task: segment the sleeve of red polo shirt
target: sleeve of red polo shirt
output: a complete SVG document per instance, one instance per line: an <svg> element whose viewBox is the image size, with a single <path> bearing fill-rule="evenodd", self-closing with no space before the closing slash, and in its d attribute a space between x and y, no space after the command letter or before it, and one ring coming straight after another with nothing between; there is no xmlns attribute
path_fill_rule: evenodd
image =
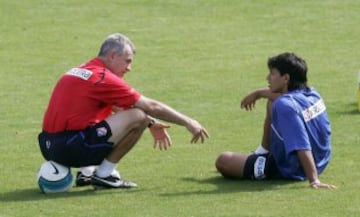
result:
<svg viewBox="0 0 360 217"><path fill-rule="evenodd" d="M103 77L99 82L93 83L94 87L90 89L90 95L98 100L103 102L106 104L110 104L124 109L128 109L132 107L140 98L141 94L138 92L122 79L109 72L106 72Z"/></svg>

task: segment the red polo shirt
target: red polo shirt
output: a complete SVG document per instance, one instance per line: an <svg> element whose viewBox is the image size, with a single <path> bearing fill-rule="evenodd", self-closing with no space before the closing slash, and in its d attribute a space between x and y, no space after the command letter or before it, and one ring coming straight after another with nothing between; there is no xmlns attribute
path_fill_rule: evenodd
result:
<svg viewBox="0 0 360 217"><path fill-rule="evenodd" d="M108 117L111 113L113 105L125 109L132 107L140 98L140 94L122 79L118 77L105 67L104 63L98 58L94 58L88 62L70 70L63 75L57 83L54 89L47 109L43 121L43 130L49 133L63 132L69 130L82 130L89 126L99 122Z"/></svg>

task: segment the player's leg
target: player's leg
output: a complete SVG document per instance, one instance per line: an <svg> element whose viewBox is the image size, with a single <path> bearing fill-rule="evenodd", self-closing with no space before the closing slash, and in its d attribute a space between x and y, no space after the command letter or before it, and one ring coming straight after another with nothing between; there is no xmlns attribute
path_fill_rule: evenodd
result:
<svg viewBox="0 0 360 217"><path fill-rule="evenodd" d="M131 109L119 112L118 112L111 116L105 120L109 126L111 130L112 134L108 141L114 144L112 151L106 157L100 165L92 179L92 183L95 187L100 188L122 188L135 187L137 184L127 181L123 180L120 175L116 170L117 165L120 160L127 154L140 138L147 126L149 122L147 115L141 110L137 109Z"/></svg>
<svg viewBox="0 0 360 217"><path fill-rule="evenodd" d="M271 154L241 154L230 152L223 152L218 158L216 162L216 166L218 170L224 177L231 178L241 178L253 180L259 180L275 178L282 178L278 171L274 160Z"/></svg>
<svg viewBox="0 0 360 217"><path fill-rule="evenodd" d="M148 125L150 120L147 116L142 110L138 109L129 109L129 110L118 112L104 120L109 124L112 134L108 141L114 143L114 149L106 158L109 162L115 163L119 162L124 155L134 146L141 136Z"/></svg>
<svg viewBox="0 0 360 217"><path fill-rule="evenodd" d="M245 164L247 159L250 154L243 154L231 152L222 152L218 157L215 164L217 169L224 177L229 178L242 178L243 176Z"/></svg>

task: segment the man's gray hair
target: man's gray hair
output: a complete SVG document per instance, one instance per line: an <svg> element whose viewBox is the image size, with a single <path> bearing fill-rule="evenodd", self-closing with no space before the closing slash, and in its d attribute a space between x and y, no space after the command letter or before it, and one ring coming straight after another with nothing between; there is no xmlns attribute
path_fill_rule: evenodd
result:
<svg viewBox="0 0 360 217"><path fill-rule="evenodd" d="M120 33L114 33L106 37L105 41L102 44L98 55L99 57L103 57L109 52L113 50L116 50L120 56L124 54L124 49L126 45L129 45L134 55L136 51L136 49L134 45L128 37Z"/></svg>

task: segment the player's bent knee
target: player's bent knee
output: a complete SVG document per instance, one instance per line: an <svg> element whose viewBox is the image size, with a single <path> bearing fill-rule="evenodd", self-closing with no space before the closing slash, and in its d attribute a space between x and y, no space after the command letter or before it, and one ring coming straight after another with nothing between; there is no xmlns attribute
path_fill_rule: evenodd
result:
<svg viewBox="0 0 360 217"><path fill-rule="evenodd" d="M148 121L147 115L143 110L135 108L134 108L130 110L131 114L130 115L131 118L132 116L133 122L136 126L137 125L141 126L143 125L147 125Z"/></svg>
<svg viewBox="0 0 360 217"><path fill-rule="evenodd" d="M223 174L228 172L229 168L230 160L231 162L231 157L232 153L230 152L222 152L218 157L215 163L215 165L218 171Z"/></svg>
<svg viewBox="0 0 360 217"><path fill-rule="evenodd" d="M129 109L124 111L120 111L111 116L106 119L106 121L109 125L111 129L113 136L116 137L116 141L122 138L129 132L135 130L143 131L146 127L147 126L149 121L147 117L146 113L139 109L135 108L131 109Z"/></svg>
<svg viewBox="0 0 360 217"><path fill-rule="evenodd" d="M220 173L226 178L241 178L243 175L243 171L246 160L248 156L248 155L244 154L240 154L232 152L222 152L217 159L215 164L218 171Z"/></svg>
<svg viewBox="0 0 360 217"><path fill-rule="evenodd" d="M132 129L145 126L148 122L148 119L146 113L140 109L134 108L118 112L111 116L106 120L111 126L123 126L123 127L128 129Z"/></svg>

